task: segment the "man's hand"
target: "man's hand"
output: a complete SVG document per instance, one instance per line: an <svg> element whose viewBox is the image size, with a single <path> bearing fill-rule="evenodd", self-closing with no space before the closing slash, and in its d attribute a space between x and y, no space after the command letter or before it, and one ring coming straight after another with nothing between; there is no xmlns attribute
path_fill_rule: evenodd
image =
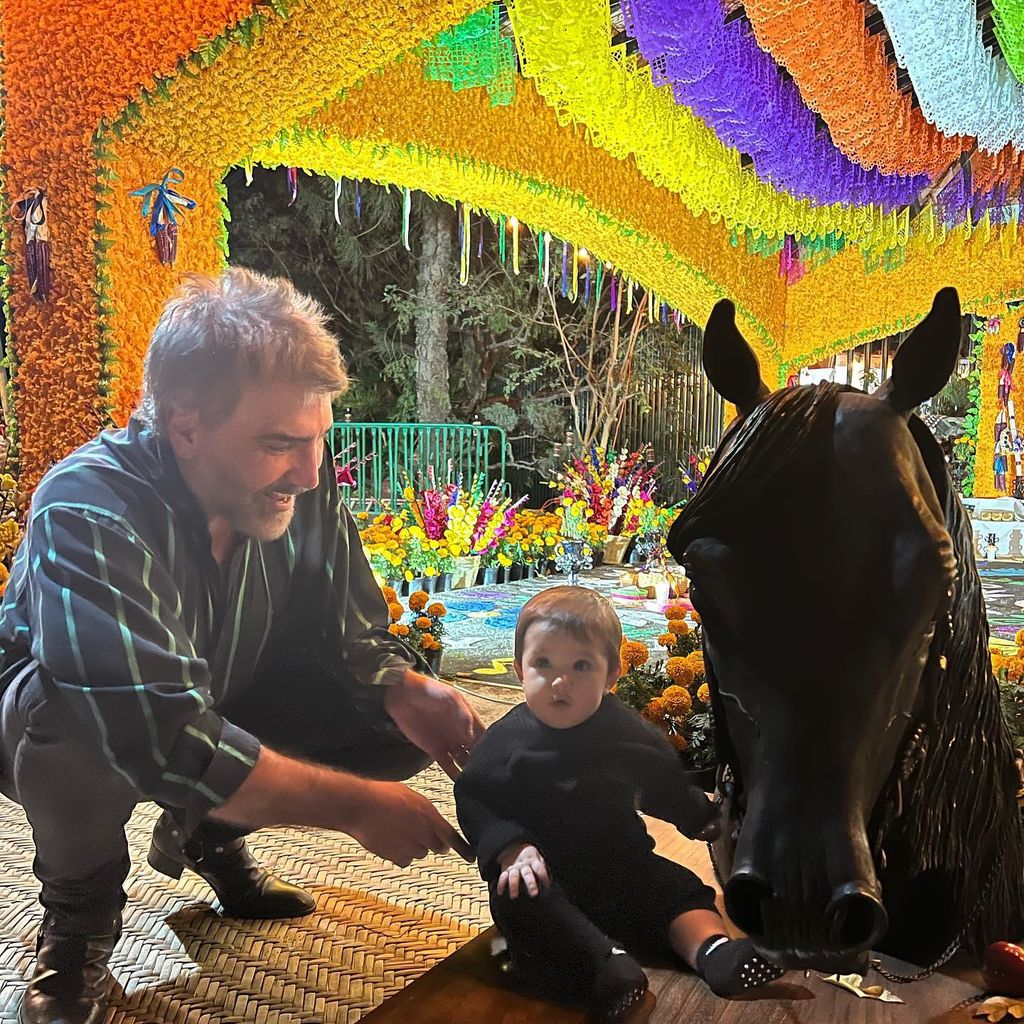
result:
<svg viewBox="0 0 1024 1024"><path fill-rule="evenodd" d="M505 849L499 857L499 864L502 869L497 886L497 893L501 896L507 889L510 900L518 898L522 885L529 896L534 897L538 895L542 887L550 886L550 878L545 861L535 846L516 844Z"/></svg>
<svg viewBox="0 0 1024 1024"><path fill-rule="evenodd" d="M473 850L457 831L438 811L430 801L401 783L364 780L365 789L360 794L352 817L341 827L368 851L403 868L431 852L442 854L452 849L470 863L474 860Z"/></svg>
<svg viewBox="0 0 1024 1024"><path fill-rule="evenodd" d="M485 731L481 720L460 694L450 686L408 669L402 684L388 688L384 700L384 708L406 738L430 755L453 780L458 777L472 750Z"/></svg>

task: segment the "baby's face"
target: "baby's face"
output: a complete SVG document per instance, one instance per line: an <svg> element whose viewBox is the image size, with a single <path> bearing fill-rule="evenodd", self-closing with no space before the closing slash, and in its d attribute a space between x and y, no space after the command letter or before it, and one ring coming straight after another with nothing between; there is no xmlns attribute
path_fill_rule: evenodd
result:
<svg viewBox="0 0 1024 1024"><path fill-rule="evenodd" d="M523 685L528 706L543 723L554 728L571 728L587 720L599 707L604 695L618 676L618 663L612 671L605 654L597 643L582 641L569 632L545 627L543 623L533 623L524 637L522 661L515 664L516 671Z"/></svg>

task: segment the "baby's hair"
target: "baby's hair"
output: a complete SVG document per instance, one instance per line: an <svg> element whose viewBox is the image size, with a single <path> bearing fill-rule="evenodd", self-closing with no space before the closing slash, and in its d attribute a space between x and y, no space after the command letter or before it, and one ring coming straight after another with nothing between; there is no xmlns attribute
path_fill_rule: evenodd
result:
<svg viewBox="0 0 1024 1024"><path fill-rule="evenodd" d="M515 631L514 654L517 662L522 662L527 631L536 623L549 629L566 631L581 641L599 644L608 661L609 670L618 670L623 635L619 617L608 600L593 589L575 586L558 586L543 591L528 600L521 610Z"/></svg>

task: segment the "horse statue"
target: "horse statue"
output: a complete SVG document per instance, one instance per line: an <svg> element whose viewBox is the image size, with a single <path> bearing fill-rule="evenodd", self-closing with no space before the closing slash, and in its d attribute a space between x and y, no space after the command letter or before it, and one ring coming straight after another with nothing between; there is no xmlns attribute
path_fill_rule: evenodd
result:
<svg viewBox="0 0 1024 1024"><path fill-rule="evenodd" d="M958 948L977 953L992 941L1021 935L1024 852L1016 795L1020 781L990 662L987 622L968 520L947 472L940 447L913 410L945 386L958 357L961 324L958 294L950 287L937 293L931 311L896 351L891 378L872 394L826 382L769 392L727 300L717 303L705 329L703 362L711 385L738 409L700 488L673 525L668 546L691 578L691 597L703 623L705 661L717 731L724 828L714 851L730 916L771 959L786 967L842 972L866 968L870 948L931 965Z"/></svg>

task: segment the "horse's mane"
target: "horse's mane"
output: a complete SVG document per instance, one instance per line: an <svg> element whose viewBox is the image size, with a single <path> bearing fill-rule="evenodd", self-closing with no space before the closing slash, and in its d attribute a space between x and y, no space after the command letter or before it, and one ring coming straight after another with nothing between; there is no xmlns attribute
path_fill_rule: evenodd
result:
<svg viewBox="0 0 1024 1024"><path fill-rule="evenodd" d="M1024 900L1024 846L1015 795L1019 779L988 651L988 629L969 521L951 482L938 444L916 415L908 423L944 509L945 525L955 548L958 574L949 618L938 622L919 689L919 710L872 816L873 847L877 863L888 840L899 838L909 851L911 876L934 870L948 877L948 889L960 914L956 933L967 927L962 945L973 952L1017 929ZM691 540L711 534L744 503L744 496L756 496L798 461L814 463L831 450L836 410L842 393L856 389L825 383L776 391L726 435L699 490L679 515L669 537L670 550L679 558ZM737 761L725 726L712 667L707 664L722 758L738 773Z"/></svg>
<svg viewBox="0 0 1024 1024"><path fill-rule="evenodd" d="M877 806L876 855L885 845L887 832L899 836L909 852L911 874L934 870L948 877L949 890L960 915L957 930L966 929L961 946L975 953L995 939L1016 936L1024 903L1024 848L1016 795L1020 778L1014 762L1012 743L1001 709L999 689L991 668L988 627L981 584L975 562L972 531L962 503L951 482L938 443L917 416L909 424L944 509L945 525L953 543L958 570L950 614L938 623L920 685L919 711Z"/></svg>

